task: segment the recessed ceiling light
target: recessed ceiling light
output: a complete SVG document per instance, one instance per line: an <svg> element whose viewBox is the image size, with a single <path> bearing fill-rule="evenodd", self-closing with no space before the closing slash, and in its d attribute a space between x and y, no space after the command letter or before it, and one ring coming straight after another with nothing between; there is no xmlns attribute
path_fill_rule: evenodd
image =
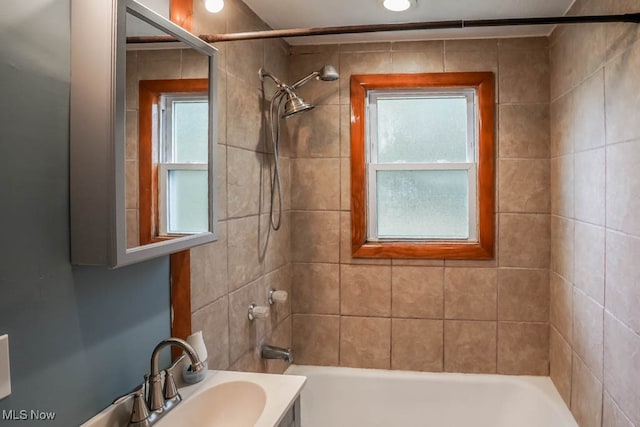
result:
<svg viewBox="0 0 640 427"><path fill-rule="evenodd" d="M400 12L405 11L412 7L415 7L417 1L413 0L383 0L382 3L384 7L388 10L395 12Z"/></svg>
<svg viewBox="0 0 640 427"><path fill-rule="evenodd" d="M205 7L209 12L213 13L217 13L221 11L223 9L224 5L224 1L222 0L205 0Z"/></svg>

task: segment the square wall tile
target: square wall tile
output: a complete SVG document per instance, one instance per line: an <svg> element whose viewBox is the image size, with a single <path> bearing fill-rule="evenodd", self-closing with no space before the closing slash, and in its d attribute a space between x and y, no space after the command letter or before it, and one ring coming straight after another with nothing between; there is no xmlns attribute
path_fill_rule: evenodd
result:
<svg viewBox="0 0 640 427"><path fill-rule="evenodd" d="M605 225L605 150L602 148L578 153L574 156L574 207L576 219L597 225Z"/></svg>
<svg viewBox="0 0 640 427"><path fill-rule="evenodd" d="M340 296L341 314L346 315L372 316L387 317L391 315L391 267L385 266L347 265L340 265Z"/></svg>
<svg viewBox="0 0 640 427"><path fill-rule="evenodd" d="M547 268L549 264L550 219L548 215L540 214L500 214L499 219L498 259L501 267Z"/></svg>
<svg viewBox="0 0 640 427"><path fill-rule="evenodd" d="M299 158L292 161L292 182L291 191L292 209L297 210L331 210L335 211L340 210L340 158L328 159L309 159Z"/></svg>
<svg viewBox="0 0 640 427"><path fill-rule="evenodd" d="M631 422L617 405L611 397L606 391L603 398L604 399L603 406L603 427L634 427Z"/></svg>
<svg viewBox="0 0 640 427"><path fill-rule="evenodd" d="M229 368L229 301L226 296L192 313L192 332L202 331L205 344L207 349L209 369L223 370Z"/></svg>
<svg viewBox="0 0 640 427"><path fill-rule="evenodd" d="M551 75L550 84L551 99L555 99L575 86L586 77L596 71L602 64L605 57L605 47L606 39L605 26L596 24L586 24L582 25L567 27L554 34L549 53L551 67L554 71Z"/></svg>
<svg viewBox="0 0 640 427"><path fill-rule="evenodd" d="M391 369L418 371L441 372L443 368L444 345L443 340L443 320L407 319L392 319L391 346Z"/></svg>
<svg viewBox="0 0 640 427"><path fill-rule="evenodd" d="M545 323L532 323L498 322L497 372L501 374L522 375L549 375L549 325Z"/></svg>
<svg viewBox="0 0 640 427"><path fill-rule="evenodd" d="M550 112L548 104L510 104L508 105L499 105L499 158L504 159L508 158L549 159L550 147Z"/></svg>
<svg viewBox="0 0 640 427"><path fill-rule="evenodd" d="M582 427L600 427L602 420L602 398L603 388L602 384L589 370L579 357L574 354L573 361L571 407L571 411L579 425Z"/></svg>
<svg viewBox="0 0 640 427"><path fill-rule="evenodd" d="M605 73L606 117L607 142L608 144L640 138L640 99L637 95L640 90L640 84L635 76L640 64L640 43L635 43L630 49L606 65Z"/></svg>
<svg viewBox="0 0 640 427"><path fill-rule="evenodd" d="M294 313L323 314L339 314L340 310L340 268L339 264L292 264L292 304Z"/></svg>
<svg viewBox="0 0 640 427"><path fill-rule="evenodd" d="M637 263L640 258L640 239L610 231L608 231L606 237L606 309L640 335L640 311L638 307L640 303L640 270Z"/></svg>
<svg viewBox="0 0 640 427"><path fill-rule="evenodd" d="M640 199L638 195L640 191L640 175L638 171L640 164L640 140L613 145L607 147L606 158L606 217L607 227L640 237L640 218L636 214L640 209Z"/></svg>
<svg viewBox="0 0 640 427"><path fill-rule="evenodd" d="M547 49L519 49L499 48L499 95L500 103L542 103L549 102L549 57Z"/></svg>
<svg viewBox="0 0 640 427"><path fill-rule="evenodd" d="M292 343L294 354L294 359L296 363L306 365L339 366L340 319L338 316L309 315L295 314L292 317Z"/></svg>
<svg viewBox="0 0 640 427"><path fill-rule="evenodd" d="M497 320L497 269L465 268L446 268L444 285L445 319L479 320Z"/></svg>
<svg viewBox="0 0 640 427"><path fill-rule="evenodd" d="M449 372L482 373L496 373L497 365L496 347L497 339L497 322L491 321L468 321L446 320L444 336L444 371Z"/></svg>
<svg viewBox="0 0 640 427"><path fill-rule="evenodd" d="M191 309L194 311L210 303L223 296L227 295L228 291L227 256L227 222L219 222L218 235L218 241L190 249L191 298Z"/></svg>
<svg viewBox="0 0 640 427"><path fill-rule="evenodd" d="M550 328L549 353L550 370L549 374L556 388L567 406L569 407L571 402L572 363L572 348L552 325Z"/></svg>
<svg viewBox="0 0 640 427"><path fill-rule="evenodd" d="M524 160L510 159L499 161L499 176L498 180L499 194L498 206L499 212L547 213L550 209L550 164L548 159L528 159Z"/></svg>
<svg viewBox="0 0 640 427"><path fill-rule="evenodd" d="M607 312L605 316L605 333L604 354L605 386L608 392L632 423L640 426L640 387L637 386L640 382L640 336Z"/></svg>
<svg viewBox="0 0 640 427"><path fill-rule="evenodd" d="M390 361L391 357L391 319L386 318L360 317L345 317L341 317L340 344L340 366L344 366L360 368L390 369L391 365Z"/></svg>
<svg viewBox="0 0 640 427"><path fill-rule="evenodd" d="M550 292L549 279L549 274L547 270L509 269L501 268L498 272L498 320L547 322L549 319Z"/></svg>
<svg viewBox="0 0 640 427"><path fill-rule="evenodd" d="M570 155L550 159L550 164L551 190L550 188L551 204L551 213L557 215L565 217L574 217L574 157Z"/></svg>
<svg viewBox="0 0 640 427"><path fill-rule="evenodd" d="M257 216L251 216L246 218L227 220L228 236L233 236L228 239L228 260L229 290L232 291L253 280L257 279L263 271L263 266L261 257L258 237L260 232L259 223L261 219Z"/></svg>
<svg viewBox="0 0 640 427"><path fill-rule="evenodd" d="M580 222L575 223L574 249L575 253L574 266L574 284L586 294L602 305L604 304L604 291L605 285L604 280L605 270L605 229Z"/></svg>
<svg viewBox="0 0 640 427"><path fill-rule="evenodd" d="M262 160L263 156L253 151L229 147L227 151L228 172L227 181L227 207L229 217L239 217L258 214L260 205L261 191Z"/></svg>
<svg viewBox="0 0 640 427"><path fill-rule="evenodd" d="M574 287L573 304L573 350L581 359L597 379L602 381L603 365L603 322L604 310L602 306Z"/></svg>
<svg viewBox="0 0 640 427"><path fill-rule="evenodd" d="M550 275L550 322L552 326L558 330L558 331L568 343L572 343L573 327L573 286L557 274L552 272Z"/></svg>
<svg viewBox="0 0 640 427"><path fill-rule="evenodd" d="M444 269L440 267L425 267L397 266L393 265L391 270L392 290L392 317L439 319L443 317L444 295Z"/></svg>
<svg viewBox="0 0 640 427"><path fill-rule="evenodd" d="M296 231L291 234L292 262L338 262L339 258L339 239L340 231L339 212L295 211L291 213L291 229Z"/></svg>
<svg viewBox="0 0 640 427"><path fill-rule="evenodd" d="M227 108L226 116L227 120L227 136L226 141L228 146L243 148L252 151L262 151L264 143L263 139L262 124L261 101L259 92L256 88L260 85L250 86L241 80L229 74L227 76L227 93L228 95L226 104Z"/></svg>
<svg viewBox="0 0 640 427"><path fill-rule="evenodd" d="M561 217L553 216L551 218L551 260L550 264L551 271L560 275L570 282L573 281L574 263L574 226L575 222Z"/></svg>

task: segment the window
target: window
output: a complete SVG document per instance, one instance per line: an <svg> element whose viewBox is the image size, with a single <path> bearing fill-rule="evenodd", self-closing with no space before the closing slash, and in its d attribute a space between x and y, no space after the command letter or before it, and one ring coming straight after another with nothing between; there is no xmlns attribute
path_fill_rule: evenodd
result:
<svg viewBox="0 0 640 427"><path fill-rule="evenodd" d="M207 101L208 79L181 79L177 80L144 80L139 82L139 145L138 149L139 169L139 228L140 244L147 244L181 235L198 233L209 229L208 163L211 155L208 151L209 119L209 106Z"/></svg>
<svg viewBox="0 0 640 427"><path fill-rule="evenodd" d="M207 94L181 94L169 93L160 95L158 106L159 110L159 136L158 140L160 157L158 168L159 235L188 234L208 231L208 107Z"/></svg>
<svg viewBox="0 0 640 427"><path fill-rule="evenodd" d="M435 74L385 75L353 75L351 81L352 125L352 252L355 257L487 258L493 257L494 230L493 221L494 212L493 143L494 114L493 73L440 73Z"/></svg>

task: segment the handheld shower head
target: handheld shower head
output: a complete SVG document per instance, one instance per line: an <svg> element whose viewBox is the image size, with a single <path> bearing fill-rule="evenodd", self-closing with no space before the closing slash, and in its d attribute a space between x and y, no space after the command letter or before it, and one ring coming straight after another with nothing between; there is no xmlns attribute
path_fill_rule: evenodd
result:
<svg viewBox="0 0 640 427"><path fill-rule="evenodd" d="M293 92L287 92L287 99L285 103L284 110L282 117L287 119L297 114L313 109L315 106L306 102L296 94Z"/></svg>

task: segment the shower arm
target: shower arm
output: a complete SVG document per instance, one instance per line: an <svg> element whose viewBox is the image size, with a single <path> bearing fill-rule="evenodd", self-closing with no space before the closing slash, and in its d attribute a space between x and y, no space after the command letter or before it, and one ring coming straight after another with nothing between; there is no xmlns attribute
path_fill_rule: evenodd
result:
<svg viewBox="0 0 640 427"><path fill-rule="evenodd" d="M304 85L314 78L316 78L320 76L320 72L318 71L314 71L305 77L299 80L292 85L291 88L295 90L296 89Z"/></svg>

